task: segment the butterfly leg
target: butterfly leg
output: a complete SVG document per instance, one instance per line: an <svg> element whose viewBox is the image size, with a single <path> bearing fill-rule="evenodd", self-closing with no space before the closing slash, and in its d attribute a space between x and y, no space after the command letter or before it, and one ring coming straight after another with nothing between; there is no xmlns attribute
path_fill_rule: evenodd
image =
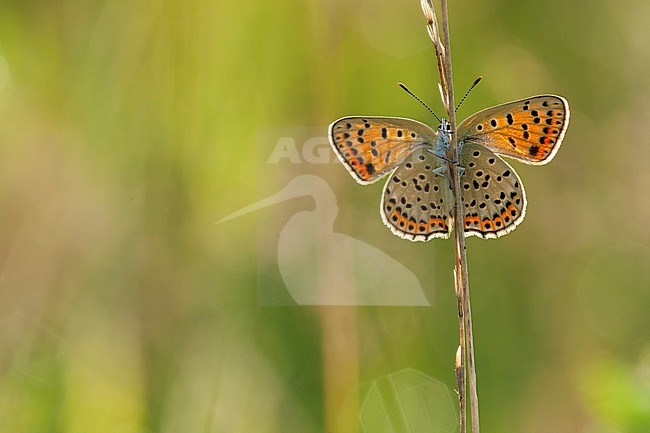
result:
<svg viewBox="0 0 650 433"><path fill-rule="evenodd" d="M453 161L452 161L446 157L445 150L437 147L433 149L428 149L428 152L437 157L451 163L457 163Z"/></svg>
<svg viewBox="0 0 650 433"><path fill-rule="evenodd" d="M433 173L439 176L448 178L448 170L446 165L442 165L436 168L437 169L432 170Z"/></svg>
<svg viewBox="0 0 650 433"><path fill-rule="evenodd" d="M461 178L465 172L465 168L460 165L460 160L458 163L458 168ZM458 155L461 155L464 143L463 141L462 141L458 143Z"/></svg>
<svg viewBox="0 0 650 433"><path fill-rule="evenodd" d="M465 171L464 167L460 166L460 162L456 161L452 161L447 158L443 150L437 148L429 149L428 152L435 156L453 164L458 164L458 169L461 175L462 176ZM433 173L438 175L443 176L448 178L448 170L446 165L442 165L433 170Z"/></svg>

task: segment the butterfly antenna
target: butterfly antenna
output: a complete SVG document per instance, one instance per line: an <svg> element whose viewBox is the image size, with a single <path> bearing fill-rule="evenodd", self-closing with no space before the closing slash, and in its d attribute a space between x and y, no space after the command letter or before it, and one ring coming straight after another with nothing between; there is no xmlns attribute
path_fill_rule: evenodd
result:
<svg viewBox="0 0 650 433"><path fill-rule="evenodd" d="M410 95L423 105L439 122L442 122L441 118L436 115L431 108L412 92L402 83L398 83L401 88Z"/></svg>
<svg viewBox="0 0 650 433"><path fill-rule="evenodd" d="M473 89L477 86L482 79L483 78L482 76L478 76L477 78L470 87L458 104L455 109L456 112L465 100Z"/></svg>

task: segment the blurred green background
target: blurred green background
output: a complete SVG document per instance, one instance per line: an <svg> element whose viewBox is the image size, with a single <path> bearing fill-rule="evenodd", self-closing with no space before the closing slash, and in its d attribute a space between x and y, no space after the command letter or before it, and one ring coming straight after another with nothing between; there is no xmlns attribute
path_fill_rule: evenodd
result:
<svg viewBox="0 0 650 433"><path fill-rule="evenodd" d="M452 241L413 244L395 237L383 225L377 211L382 185L360 187L339 164L268 164L280 136L292 128L307 127L324 138L329 122L349 114L405 116L432 123L428 113L395 85L402 80L439 112L435 58L418 1L298 1L252 2L143 0L139 1L3 0L0 4L0 432L354 432L355 402L363 385L411 368L434 379L454 397L453 362L457 344ZM458 0L450 2L455 85L459 94L481 73L485 79L460 110L460 119L486 106L541 93L561 94L571 102L571 125L555 162L542 168L512 163L526 184L529 201L527 218L517 230L499 241L468 240L482 427L485 432L649 433L650 429L650 142L643 130L650 122L650 4L646 1L544 2ZM327 179L339 202L334 229L381 249L417 275L431 307L334 307L259 305L265 279L279 280L270 241L294 213L315 209L309 197L294 199L223 224L213 224L226 215L275 192L298 173L315 173Z"/></svg>

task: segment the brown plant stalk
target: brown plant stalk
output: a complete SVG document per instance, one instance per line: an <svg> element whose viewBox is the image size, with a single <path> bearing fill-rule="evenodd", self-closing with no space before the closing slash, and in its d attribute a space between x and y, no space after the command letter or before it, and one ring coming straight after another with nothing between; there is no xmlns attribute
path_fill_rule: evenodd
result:
<svg viewBox="0 0 650 433"><path fill-rule="evenodd" d="M462 213L462 207L460 187L460 178L461 174L455 161L459 161L459 153L456 130L456 121L448 17L447 0L441 0L441 21L442 41L439 35L438 21L431 0L421 0L422 9L427 20L427 29L435 48L440 78L439 88L451 130L449 147L447 151L448 171L454 196L454 229L455 263L454 271L460 332L460 346L456 356L455 370L458 389L460 410L460 432L465 433L467 424L466 391L469 386L469 402L471 417L472 433L480 433L476 372L474 350L466 250Z"/></svg>

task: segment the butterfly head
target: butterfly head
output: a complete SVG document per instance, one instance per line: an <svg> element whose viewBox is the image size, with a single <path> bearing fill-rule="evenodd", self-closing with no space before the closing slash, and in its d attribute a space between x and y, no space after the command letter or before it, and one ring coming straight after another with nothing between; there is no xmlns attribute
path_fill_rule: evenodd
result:
<svg viewBox="0 0 650 433"><path fill-rule="evenodd" d="M451 126L449 122L444 118L441 118L441 123L438 128L438 133L448 138L451 131Z"/></svg>

